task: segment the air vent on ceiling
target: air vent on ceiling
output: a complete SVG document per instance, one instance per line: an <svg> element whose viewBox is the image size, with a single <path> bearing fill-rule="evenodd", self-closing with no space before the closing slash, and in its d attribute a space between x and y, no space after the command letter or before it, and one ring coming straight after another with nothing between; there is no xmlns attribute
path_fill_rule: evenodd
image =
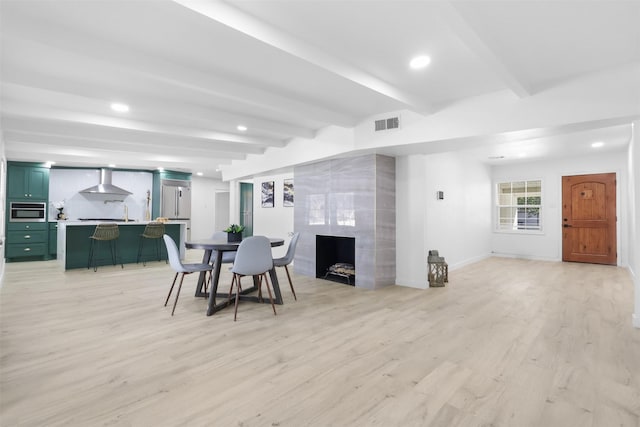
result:
<svg viewBox="0 0 640 427"><path fill-rule="evenodd" d="M399 128L399 117L394 117L390 118L377 120L375 120L375 131L379 131Z"/></svg>

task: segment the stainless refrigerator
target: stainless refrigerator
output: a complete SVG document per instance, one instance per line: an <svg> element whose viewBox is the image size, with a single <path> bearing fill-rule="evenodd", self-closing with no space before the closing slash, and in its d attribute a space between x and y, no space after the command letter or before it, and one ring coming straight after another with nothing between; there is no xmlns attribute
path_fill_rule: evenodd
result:
<svg viewBox="0 0 640 427"><path fill-rule="evenodd" d="M168 218L171 220L182 220L187 222L187 232L186 239L190 240L191 210L191 182L182 180L161 180L161 193L160 216Z"/></svg>

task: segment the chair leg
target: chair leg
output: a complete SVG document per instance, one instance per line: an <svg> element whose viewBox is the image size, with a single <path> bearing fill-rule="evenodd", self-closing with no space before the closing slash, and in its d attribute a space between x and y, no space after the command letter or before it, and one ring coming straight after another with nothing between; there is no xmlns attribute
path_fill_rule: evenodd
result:
<svg viewBox="0 0 640 427"><path fill-rule="evenodd" d="M242 290L241 285L241 281L240 276L237 276L236 285L237 283L236 290L235 302L234 315L234 321L236 321L237 316L237 312L239 300L239 296Z"/></svg>
<svg viewBox="0 0 640 427"><path fill-rule="evenodd" d="M268 280L265 272L261 275L264 277L266 283L266 287L268 292L274 315L276 315L276 311L275 307L274 302Z"/></svg>
<svg viewBox="0 0 640 427"><path fill-rule="evenodd" d="M186 273L182 273L181 278L174 303L171 315L173 316L178 301L179 295L184 278L185 274Z"/></svg>
<svg viewBox="0 0 640 427"><path fill-rule="evenodd" d="M140 235L139 241L139 245L136 263L139 264L141 258L143 247L144 238L141 236ZM145 265L143 260L143 266Z"/></svg>
<svg viewBox="0 0 640 427"><path fill-rule="evenodd" d="M93 260L93 256L95 240L91 239L91 243L90 244L88 261L87 265L87 269L89 269L91 266Z"/></svg>
<svg viewBox="0 0 640 427"><path fill-rule="evenodd" d="M173 282L171 286L164 305L166 308L169 299L170 297L175 284L179 273L176 273L174 277L174 278Z"/></svg>
<svg viewBox="0 0 640 427"><path fill-rule="evenodd" d="M295 291L293 286L291 277L287 265L284 266L288 278L291 289L292 292L295 300L297 301L297 299Z"/></svg>

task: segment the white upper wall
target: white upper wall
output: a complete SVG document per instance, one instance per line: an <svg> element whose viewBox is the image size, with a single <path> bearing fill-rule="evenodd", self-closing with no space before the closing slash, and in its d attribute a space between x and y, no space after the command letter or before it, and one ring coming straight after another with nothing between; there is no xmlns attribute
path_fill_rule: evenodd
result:
<svg viewBox="0 0 640 427"><path fill-rule="evenodd" d="M223 182L221 180L192 176L191 207L191 239L203 239L211 237L214 231L220 231L223 229L216 230L216 192L229 192L229 183Z"/></svg>
<svg viewBox="0 0 640 427"><path fill-rule="evenodd" d="M294 197L294 207L285 207L283 204L283 180L293 178L293 173L283 174L263 175L253 180L253 234L271 237L284 238L285 242L284 246L273 248L272 252L274 257L281 257L285 255L291 236L294 231L294 222L295 196ZM261 183L270 181L274 181L274 207L266 208L261 207ZM295 190L295 179L294 181L294 192Z"/></svg>
<svg viewBox="0 0 640 427"><path fill-rule="evenodd" d="M640 120L633 123L633 132L628 152L628 169L629 173L628 198L629 202L628 213L628 233L629 237L628 248L628 259L629 267L635 287L635 299L633 321L635 327L640 328L640 174L639 170L640 166Z"/></svg>
<svg viewBox="0 0 640 427"><path fill-rule="evenodd" d="M628 262L627 256L628 234L627 208L628 204L627 195L628 176L627 169L627 151L620 151L600 153L595 152L585 156L515 164L492 167L493 190L492 207L492 217L495 222L495 184L499 182L542 179L542 231L522 233L492 231L492 252L501 255L556 261L561 261L562 255L562 176L615 172L617 176L617 211L618 221L617 244L618 264L626 266Z"/></svg>
<svg viewBox="0 0 640 427"><path fill-rule="evenodd" d="M491 183L489 170L486 165L458 153L445 153L425 156L419 155L397 157L396 170L396 284L420 288L427 288L427 251L434 249L439 251L440 256L444 256L451 270L490 255L490 229ZM436 200L436 191L444 191L444 200Z"/></svg>

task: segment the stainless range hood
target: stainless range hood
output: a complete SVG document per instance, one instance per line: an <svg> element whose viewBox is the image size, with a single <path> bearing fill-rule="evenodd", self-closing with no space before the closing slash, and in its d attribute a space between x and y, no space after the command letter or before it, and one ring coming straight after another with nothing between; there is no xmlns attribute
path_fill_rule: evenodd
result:
<svg viewBox="0 0 640 427"><path fill-rule="evenodd" d="M116 186L112 184L112 170L110 169L104 168L100 170L100 184L85 189L79 192L81 193L104 194L127 195L131 195L132 193L126 190Z"/></svg>

